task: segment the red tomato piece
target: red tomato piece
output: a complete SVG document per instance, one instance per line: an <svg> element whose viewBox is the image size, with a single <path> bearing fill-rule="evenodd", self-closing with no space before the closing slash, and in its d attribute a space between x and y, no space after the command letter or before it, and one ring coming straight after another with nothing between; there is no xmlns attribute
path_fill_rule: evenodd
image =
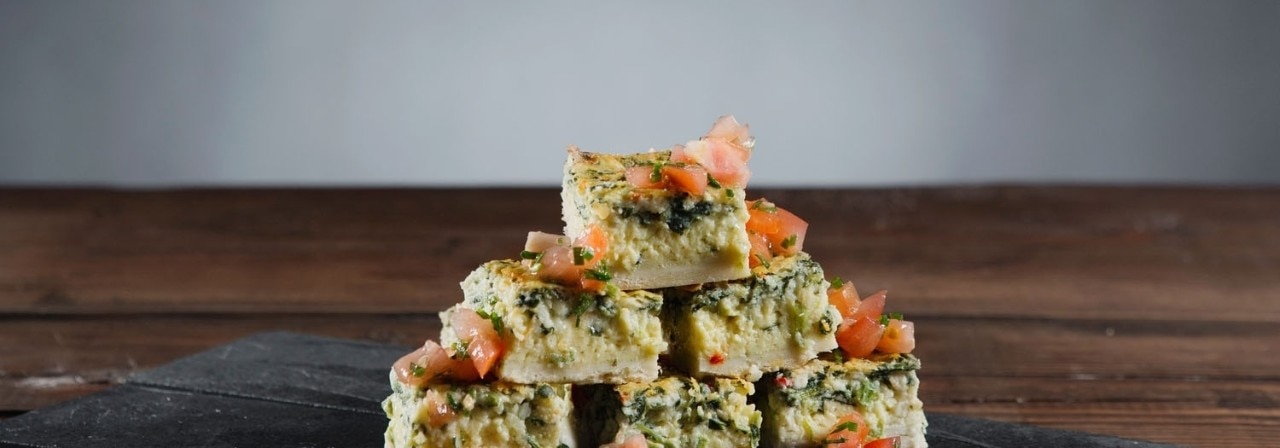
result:
<svg viewBox="0 0 1280 448"><path fill-rule="evenodd" d="M667 165L662 168L662 173L668 181L676 190L684 192L694 196L702 196L705 192L709 183L707 171L699 165L686 165L682 166L672 165Z"/></svg>
<svg viewBox="0 0 1280 448"><path fill-rule="evenodd" d="M474 364L475 370L482 379L486 375L503 354L504 349L502 340L494 329L491 321L480 316L473 309L461 308L453 313L452 323L454 331L459 340L467 341L467 354Z"/></svg>
<svg viewBox="0 0 1280 448"><path fill-rule="evenodd" d="M880 340L884 330L877 321L864 317L855 319L846 319L837 330L836 337L839 346L848 358L865 358L872 354Z"/></svg>
<svg viewBox="0 0 1280 448"><path fill-rule="evenodd" d="M746 149L752 139L750 135L749 126L738 122L734 116L730 115L719 117L705 136L709 138L721 138L733 142ZM743 159L749 158L750 154L748 151Z"/></svg>
<svg viewBox="0 0 1280 448"><path fill-rule="evenodd" d="M774 254L788 256L797 254L802 250L808 226L807 222L786 210L775 206L779 226L778 231L768 235Z"/></svg>
<svg viewBox="0 0 1280 448"><path fill-rule="evenodd" d="M855 312L847 318L855 320L865 318L878 321L884 309L887 296L887 290L881 290L863 299Z"/></svg>
<svg viewBox="0 0 1280 448"><path fill-rule="evenodd" d="M831 430L827 437L823 439L822 446L826 447L849 448L862 448L864 440L870 432L870 428L862 417L855 412L840 418Z"/></svg>
<svg viewBox="0 0 1280 448"><path fill-rule="evenodd" d="M887 323L884 327L883 335L877 345L876 349L883 353L895 354L908 353L914 350L915 345L914 326L913 322L896 319L888 319Z"/></svg>
<svg viewBox="0 0 1280 448"><path fill-rule="evenodd" d="M748 235L751 246L749 257L749 266L753 268L772 259L772 256L767 239L761 234L748 231Z"/></svg>
<svg viewBox="0 0 1280 448"><path fill-rule="evenodd" d="M705 139L690 142L685 146L674 149L671 161L679 163L695 163L702 166L712 177L724 187L729 188L744 188L750 177L750 172L746 165L750 152L722 138L703 138Z"/></svg>
<svg viewBox="0 0 1280 448"><path fill-rule="evenodd" d="M423 405L427 410L428 417L427 422L430 426L439 427L452 422L457 416L447 403L447 399L434 390L427 390L424 396L424 400Z"/></svg>
<svg viewBox="0 0 1280 448"><path fill-rule="evenodd" d="M762 235L771 235L779 232L781 225L779 218L775 212L777 208L763 199L759 199L748 204L749 219L746 225L747 230L758 233Z"/></svg>
<svg viewBox="0 0 1280 448"><path fill-rule="evenodd" d="M451 358L450 368L448 374L453 380L467 383L479 381L481 377L476 368L474 361L468 356L467 358L457 359Z"/></svg>
<svg viewBox="0 0 1280 448"><path fill-rule="evenodd" d="M451 361L447 353L436 341L427 340L422 347L402 357L393 364L393 369L396 373L398 380L407 385L419 387L441 376L448 376L451 368Z"/></svg>
<svg viewBox="0 0 1280 448"><path fill-rule="evenodd" d="M587 269L594 268L603 258L607 252L609 245L607 234L597 225L592 225L580 236L574 241L574 246L585 248L590 250L590 259L584 259L583 267Z"/></svg>
<svg viewBox="0 0 1280 448"><path fill-rule="evenodd" d="M653 174L654 170L652 166L647 166L642 165L625 169L625 176L627 180L634 188L645 189L661 189L666 187L665 178L660 175L656 182L653 178Z"/></svg>
<svg viewBox="0 0 1280 448"><path fill-rule="evenodd" d="M540 262L540 267L537 272L540 279L565 285L578 285L583 271L582 266L575 265L571 248L564 246L555 246L544 251Z"/></svg>
<svg viewBox="0 0 1280 448"><path fill-rule="evenodd" d="M788 377L778 372L775 377L775 383L778 387L783 388L788 388L792 386L792 380Z"/></svg>
<svg viewBox="0 0 1280 448"><path fill-rule="evenodd" d="M900 436L893 436L895 437L882 438L866 443L863 448L898 448L900 443Z"/></svg>
<svg viewBox="0 0 1280 448"><path fill-rule="evenodd" d="M827 293L829 303L837 308L843 318L850 318L858 308L861 302L854 284L849 281L845 281L841 287L829 289Z"/></svg>
<svg viewBox="0 0 1280 448"><path fill-rule="evenodd" d="M725 360L724 355L720 353L715 353L709 357L709 363L713 365L717 365L722 364Z"/></svg>

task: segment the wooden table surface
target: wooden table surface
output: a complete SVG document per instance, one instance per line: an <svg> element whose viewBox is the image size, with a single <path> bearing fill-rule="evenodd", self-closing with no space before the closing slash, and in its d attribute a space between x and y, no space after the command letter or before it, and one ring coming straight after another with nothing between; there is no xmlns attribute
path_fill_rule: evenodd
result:
<svg viewBox="0 0 1280 448"><path fill-rule="evenodd" d="M811 222L806 248L831 275L854 279L861 291L890 290L889 308L916 322L925 409L1196 446L1266 447L1280 439L1280 189L1273 188L990 187L754 191L794 211ZM376 189L115 191L96 189L6 189L0 189L0 416L11 416L103 389L136 372L255 332L279 329L413 345L438 334L437 311L460 300L459 281L483 261L517 255L527 230L558 230L559 198L552 189Z"/></svg>

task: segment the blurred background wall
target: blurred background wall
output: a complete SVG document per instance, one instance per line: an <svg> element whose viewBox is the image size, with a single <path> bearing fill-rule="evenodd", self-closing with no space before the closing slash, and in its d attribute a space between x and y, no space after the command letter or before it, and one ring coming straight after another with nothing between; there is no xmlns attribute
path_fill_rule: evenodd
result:
<svg viewBox="0 0 1280 448"><path fill-rule="evenodd" d="M558 181L565 145L623 153L697 138L719 114L732 113L752 124L758 137L754 185L844 185L1006 181L1280 183L1280 1L1075 0L1071 1L562 2L356 1L2 1L0 5L0 184L210 185L238 184L477 185L552 185Z"/></svg>

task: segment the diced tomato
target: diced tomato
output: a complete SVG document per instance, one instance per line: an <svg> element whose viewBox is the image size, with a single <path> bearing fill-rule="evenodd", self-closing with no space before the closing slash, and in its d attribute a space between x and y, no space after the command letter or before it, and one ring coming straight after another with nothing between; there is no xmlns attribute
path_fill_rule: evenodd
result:
<svg viewBox="0 0 1280 448"><path fill-rule="evenodd" d="M476 368L474 361L469 356L466 358L456 359L450 358L450 368L448 374L454 381L469 383L479 381L481 377Z"/></svg>
<svg viewBox="0 0 1280 448"><path fill-rule="evenodd" d="M791 387L793 383L790 378L786 376L781 373L777 373L775 379L775 383L778 387L783 388L787 388Z"/></svg>
<svg viewBox="0 0 1280 448"><path fill-rule="evenodd" d="M836 337L839 346L848 358L865 358L873 353L883 333L883 327L875 320L863 316L856 319L846 319L837 330Z"/></svg>
<svg viewBox="0 0 1280 448"><path fill-rule="evenodd" d="M666 187L665 177L660 175L656 181L653 178L654 171L653 166L642 165L625 169L625 176L627 180L634 188L647 189L661 189Z"/></svg>
<svg viewBox="0 0 1280 448"><path fill-rule="evenodd" d="M759 233L763 235L769 235L777 233L780 229L781 223L773 205L768 203L763 199L759 199L748 205L749 219L746 225L747 230Z"/></svg>
<svg viewBox="0 0 1280 448"><path fill-rule="evenodd" d="M528 233L525 245L524 250L532 252L542 252L557 245L563 245L567 240L564 236L556 234L547 233L538 231L533 231Z"/></svg>
<svg viewBox="0 0 1280 448"><path fill-rule="evenodd" d="M859 414L855 412L840 418L832 428L827 437L823 439L822 446L826 447L849 448L859 448L863 447L863 442L869 433L870 429L866 422Z"/></svg>
<svg viewBox="0 0 1280 448"><path fill-rule="evenodd" d="M555 246L544 250L540 262L541 266L537 272L541 280L567 285L577 285L582 277L583 267L574 264L572 249L566 246Z"/></svg>
<svg viewBox="0 0 1280 448"><path fill-rule="evenodd" d="M915 345L914 326L913 322L897 319L888 319L887 323L884 327L884 332L876 348L879 352L892 354L909 353L914 350Z"/></svg>
<svg viewBox="0 0 1280 448"><path fill-rule="evenodd" d="M777 232L768 235L774 254L787 256L794 255L800 252L803 246L808 227L808 223L799 217L780 207L775 207L779 223L779 228Z"/></svg>
<svg viewBox="0 0 1280 448"><path fill-rule="evenodd" d="M749 266L753 268L759 265L764 261L772 260L772 256L767 239L761 234L752 232L748 232L748 236L751 246L749 257Z"/></svg>
<svg viewBox="0 0 1280 448"><path fill-rule="evenodd" d="M719 117L705 136L709 138L721 138L735 143L748 149L752 144L752 139L750 135L749 126L738 122L734 116L730 115ZM747 153L748 159L750 154Z"/></svg>
<svg viewBox="0 0 1280 448"><path fill-rule="evenodd" d="M887 296L887 290L881 290L863 299L856 310L848 319L858 319L865 318L873 320L878 320L883 312Z"/></svg>
<svg viewBox="0 0 1280 448"><path fill-rule="evenodd" d="M404 384L419 387L438 377L448 375L451 368L451 361L447 353L436 341L427 340L422 347L403 356L393 364L393 369L396 373L398 380Z"/></svg>
<svg viewBox="0 0 1280 448"><path fill-rule="evenodd" d="M427 412L427 422L430 426L439 427L452 422L456 417L454 411L448 406L447 399L435 391L430 389L425 392L422 406L424 406Z"/></svg>
<svg viewBox="0 0 1280 448"><path fill-rule="evenodd" d="M690 142L684 147L673 150L672 161L679 163L695 163L702 166L718 183L727 188L741 188L745 187L750 177L750 172L746 165L750 154L749 151L721 138L703 138L705 139Z"/></svg>
<svg viewBox="0 0 1280 448"><path fill-rule="evenodd" d="M861 302L854 284L850 281L845 281L840 288L832 288L827 291L828 299L829 303L837 308L843 318L850 318L858 308Z"/></svg>
<svg viewBox="0 0 1280 448"><path fill-rule="evenodd" d="M590 249L591 253L590 259L584 260L583 266L588 269L595 267L602 259L608 250L609 246L607 235L598 225L592 225L587 228L586 232L575 240L574 246Z"/></svg>
<svg viewBox="0 0 1280 448"><path fill-rule="evenodd" d="M884 438L869 442L863 446L865 448L898 448L900 444L900 436L894 436L892 437Z"/></svg>
<svg viewBox="0 0 1280 448"><path fill-rule="evenodd" d="M715 353L709 357L709 363L713 365L717 365L722 364L725 360L724 355L720 353Z"/></svg>
<svg viewBox="0 0 1280 448"><path fill-rule="evenodd" d="M698 165L685 165L681 166L673 165L666 165L661 170L663 175L676 190L684 192L694 196L702 196L705 192L708 185L708 175L706 170Z"/></svg>
<svg viewBox="0 0 1280 448"><path fill-rule="evenodd" d="M453 313L452 324L455 333L459 340L467 341L467 351L469 358L473 361L477 374L483 378L490 370L502 355L504 350L503 342L495 330L491 321L480 316L473 310L466 308L461 308Z"/></svg>

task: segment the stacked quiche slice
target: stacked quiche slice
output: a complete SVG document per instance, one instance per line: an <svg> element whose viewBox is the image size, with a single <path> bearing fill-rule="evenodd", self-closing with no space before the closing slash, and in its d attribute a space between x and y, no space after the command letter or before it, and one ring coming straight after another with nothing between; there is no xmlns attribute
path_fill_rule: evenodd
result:
<svg viewBox="0 0 1280 448"><path fill-rule="evenodd" d="M562 188L563 234L531 232L522 251L513 248L512 259L485 262L462 281L462 302L441 313L443 333L397 361L389 374L393 392L382 405L390 421L385 436L385 447L755 447L925 447L926 421L917 395L919 360L912 356L915 327L899 315L884 313L885 292L860 297L851 282L827 277L819 263L803 251L808 223L772 201L747 198L748 162L755 145L746 126L723 116L703 138L667 149L620 156L569 149Z"/></svg>

